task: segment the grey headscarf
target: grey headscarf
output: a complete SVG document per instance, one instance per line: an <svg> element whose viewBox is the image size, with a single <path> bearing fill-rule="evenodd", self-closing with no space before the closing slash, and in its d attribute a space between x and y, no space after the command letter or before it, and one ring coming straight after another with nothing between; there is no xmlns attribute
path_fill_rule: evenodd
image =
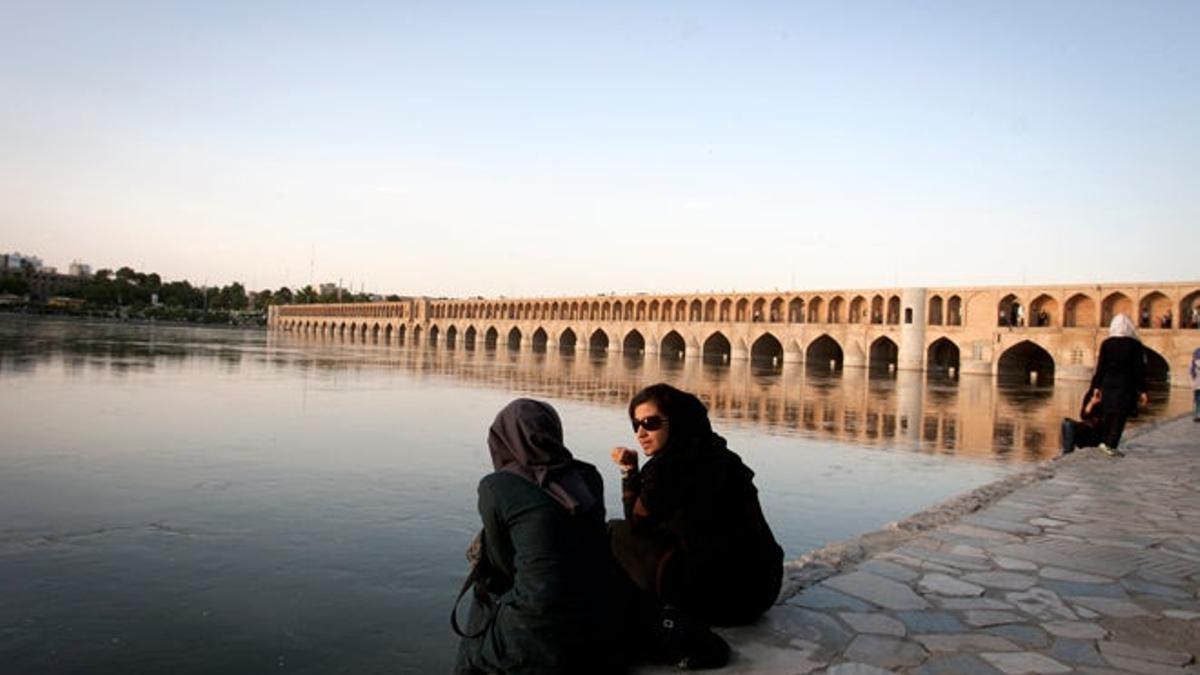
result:
<svg viewBox="0 0 1200 675"><path fill-rule="evenodd" d="M488 444L495 469L517 475L535 484L572 513L589 508L596 502L580 472L571 453L563 444L562 424L555 410L547 403L530 399L515 399L498 413L489 431Z"/></svg>
<svg viewBox="0 0 1200 675"><path fill-rule="evenodd" d="M1136 329L1131 319L1126 314L1116 314L1113 318L1110 324L1110 337L1129 337L1137 339L1137 334Z"/></svg>

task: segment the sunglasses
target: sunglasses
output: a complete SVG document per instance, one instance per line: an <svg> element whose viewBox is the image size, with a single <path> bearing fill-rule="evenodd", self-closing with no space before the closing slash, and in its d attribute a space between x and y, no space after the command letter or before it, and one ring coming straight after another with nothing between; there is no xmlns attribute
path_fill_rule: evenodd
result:
<svg viewBox="0 0 1200 675"><path fill-rule="evenodd" d="M642 419L632 419L632 426L634 433L638 432L639 427L645 428L648 431L656 431L663 428L668 421L668 419L657 415L653 415Z"/></svg>

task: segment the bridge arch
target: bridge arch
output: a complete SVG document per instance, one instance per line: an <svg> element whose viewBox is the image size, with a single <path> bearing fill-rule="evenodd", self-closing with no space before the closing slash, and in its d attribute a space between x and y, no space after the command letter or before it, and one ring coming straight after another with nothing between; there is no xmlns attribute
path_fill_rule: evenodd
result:
<svg viewBox="0 0 1200 675"><path fill-rule="evenodd" d="M956 375L960 370L960 349L954 342L945 337L939 337L929 344L926 355L926 370L932 374L950 376L951 368Z"/></svg>
<svg viewBox="0 0 1200 675"><path fill-rule="evenodd" d="M1023 306L1018 297L1011 293L1004 296L999 302L997 306L997 327L1016 327L1023 324L1024 312Z"/></svg>
<svg viewBox="0 0 1200 675"><path fill-rule="evenodd" d="M1037 296L1030 304L1030 311L1028 319L1028 325L1035 327L1051 327L1057 325L1058 321L1058 303L1054 298L1044 293Z"/></svg>
<svg viewBox="0 0 1200 675"><path fill-rule="evenodd" d="M523 335L519 327L513 326L509 331L506 338L506 344L509 351L517 351L520 349Z"/></svg>
<svg viewBox="0 0 1200 675"><path fill-rule="evenodd" d="M391 344L393 336L393 327L391 324L387 324L384 329L384 339L387 344Z"/></svg>
<svg viewBox="0 0 1200 675"><path fill-rule="evenodd" d="M407 328L406 324L401 323L397 328L397 344L404 345L406 341L407 333Z"/></svg>
<svg viewBox="0 0 1200 675"><path fill-rule="evenodd" d="M716 321L717 304L715 299L710 298L704 303L703 320L707 322L712 322Z"/></svg>
<svg viewBox="0 0 1200 675"><path fill-rule="evenodd" d="M766 320L767 302L765 298L759 297L753 302L752 309L751 318L753 322L762 322Z"/></svg>
<svg viewBox="0 0 1200 675"><path fill-rule="evenodd" d="M607 333L601 329L596 329L591 335L589 339L589 350L593 352L606 353L610 343Z"/></svg>
<svg viewBox="0 0 1200 675"><path fill-rule="evenodd" d="M422 332L422 327L419 325L415 325L412 332L412 340L413 346L417 347L421 346Z"/></svg>
<svg viewBox="0 0 1200 675"><path fill-rule="evenodd" d="M964 320L963 315L962 300L959 295L951 295L947 302L946 325L953 326L961 326Z"/></svg>
<svg viewBox="0 0 1200 675"><path fill-rule="evenodd" d="M660 302L656 299L650 302L648 310L648 320L653 322L660 321Z"/></svg>
<svg viewBox="0 0 1200 675"><path fill-rule="evenodd" d="M1151 387L1160 388L1165 388L1170 386L1170 369L1168 361L1157 351L1147 346L1143 345L1146 367L1146 374L1147 382Z"/></svg>
<svg viewBox="0 0 1200 675"><path fill-rule="evenodd" d="M774 369L780 369L784 361L784 348L781 342L771 332L765 332L754 341L750 348L750 356L752 365Z"/></svg>
<svg viewBox="0 0 1200 675"><path fill-rule="evenodd" d="M623 351L627 353L640 354L644 352L645 348L645 338L638 330L634 329L629 331L623 339Z"/></svg>
<svg viewBox="0 0 1200 675"><path fill-rule="evenodd" d="M855 324L862 323L866 317L866 301L864 297L860 295L856 295L850 302L849 306L848 317L847 316L848 323Z"/></svg>
<svg viewBox="0 0 1200 675"><path fill-rule="evenodd" d="M566 353L574 353L577 343L577 336L575 332L571 327L566 327L560 334L558 338L558 343L560 351Z"/></svg>
<svg viewBox="0 0 1200 675"><path fill-rule="evenodd" d="M499 333L495 326L489 326L489 327L485 334L484 341L484 346L486 350L492 351L498 349Z"/></svg>
<svg viewBox="0 0 1200 675"><path fill-rule="evenodd" d="M894 369L897 364L899 349L897 344L887 336L880 336L870 344L868 356L868 366L870 370L878 372L882 371L886 372Z"/></svg>
<svg viewBox="0 0 1200 675"><path fill-rule="evenodd" d="M880 325L884 323L884 299L882 295L876 294L871 298L870 322L871 324Z"/></svg>
<svg viewBox="0 0 1200 675"><path fill-rule="evenodd" d="M809 369L816 372L833 372L841 370L844 360L844 351L838 342L827 334L822 334L810 343L805 350L805 361Z"/></svg>
<svg viewBox="0 0 1200 675"><path fill-rule="evenodd" d="M809 323L820 323L822 318L821 314L824 305L823 300L819 295L810 299L808 303L808 317L807 319Z"/></svg>
<svg viewBox="0 0 1200 675"><path fill-rule="evenodd" d="M1094 300L1089 296L1083 293L1076 293L1066 301L1064 310L1063 323L1064 327L1094 327L1098 324Z"/></svg>
<svg viewBox="0 0 1200 675"><path fill-rule="evenodd" d="M845 301L843 297L839 295L832 297L828 305L827 318L827 323L834 324L842 323Z"/></svg>
<svg viewBox="0 0 1200 675"><path fill-rule="evenodd" d="M473 351L476 346L477 334L477 330L474 325L469 325L464 332L463 339L463 345L464 349Z"/></svg>
<svg viewBox="0 0 1200 675"><path fill-rule="evenodd" d="M457 345L458 331L457 327L452 324L446 329L445 340L445 344L446 348L451 350L455 349Z"/></svg>
<svg viewBox="0 0 1200 675"><path fill-rule="evenodd" d="M1031 340L1023 340L1005 350L996 362L996 375L1000 381L1010 384L1026 384L1032 381L1031 374L1036 372L1038 386L1052 384L1054 378L1055 364L1053 357L1044 347Z"/></svg>
<svg viewBox="0 0 1200 675"><path fill-rule="evenodd" d="M1167 322L1166 315L1172 310L1172 304L1165 294L1159 291L1153 291L1142 297L1139 303L1139 321L1138 326L1142 328L1165 328ZM1171 317L1171 325L1174 325L1173 317Z"/></svg>
<svg viewBox="0 0 1200 675"><path fill-rule="evenodd" d="M702 315L702 303L697 299L692 301L689 307L689 312L688 321L693 322L697 322L701 321Z"/></svg>
<svg viewBox="0 0 1200 675"><path fill-rule="evenodd" d="M768 320L772 323L778 323L784 321L784 299L781 297L776 297L771 301Z"/></svg>
<svg viewBox="0 0 1200 675"><path fill-rule="evenodd" d="M437 344L440 333L440 329L437 325L433 325L429 328L428 335L428 344L431 346L436 346Z"/></svg>
<svg viewBox="0 0 1200 675"><path fill-rule="evenodd" d="M662 339L660 343L660 353L663 358L676 359L681 359L685 357L687 349L687 344L683 337L677 332L673 330L667 333Z"/></svg>
<svg viewBox="0 0 1200 675"><path fill-rule="evenodd" d="M937 294L933 294L930 298L928 304L927 324L933 326L943 325L944 320L943 315L943 300L941 296Z"/></svg>
<svg viewBox="0 0 1200 675"><path fill-rule="evenodd" d="M531 338L531 347L534 352L543 352L547 350L548 337L547 333L540 325L534 332Z"/></svg>
<svg viewBox="0 0 1200 675"><path fill-rule="evenodd" d="M1119 291L1111 293L1104 298L1101 307L1101 326L1108 326L1117 314L1124 314L1134 321L1136 326L1137 319L1133 310L1133 304L1129 297Z"/></svg>
<svg viewBox="0 0 1200 675"><path fill-rule="evenodd" d="M1178 321L1177 325L1182 328L1186 327L1194 329L1200 328L1200 290L1196 290L1185 295L1181 301L1179 306Z"/></svg>
<svg viewBox="0 0 1200 675"><path fill-rule="evenodd" d="M719 331L715 331L704 341L701 352L704 362L709 363L725 363L729 361L732 353L732 347L730 342L723 333Z"/></svg>
<svg viewBox="0 0 1200 675"><path fill-rule="evenodd" d="M793 298L788 305L788 323L804 323L805 312L804 301L800 298Z"/></svg>

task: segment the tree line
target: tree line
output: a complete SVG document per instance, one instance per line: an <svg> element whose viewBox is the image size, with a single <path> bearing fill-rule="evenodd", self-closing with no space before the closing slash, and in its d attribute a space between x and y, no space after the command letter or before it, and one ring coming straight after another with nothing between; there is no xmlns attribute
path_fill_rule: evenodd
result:
<svg viewBox="0 0 1200 675"><path fill-rule="evenodd" d="M186 280L164 282L159 274L140 272L126 266L116 270L100 269L78 288L62 290L57 296L81 299L91 308L131 307L136 309L153 306L156 299L158 305L181 310L202 310L228 312L265 312L270 305L278 304L347 303L367 302L383 298L366 293L356 293L346 290L322 293L309 284L295 290L285 286L273 290L269 288L253 293L248 292L242 283L235 281L223 286L195 285ZM10 274L0 277L0 293L28 295L30 288L27 280L23 275ZM400 296L388 295L386 300L399 300Z"/></svg>

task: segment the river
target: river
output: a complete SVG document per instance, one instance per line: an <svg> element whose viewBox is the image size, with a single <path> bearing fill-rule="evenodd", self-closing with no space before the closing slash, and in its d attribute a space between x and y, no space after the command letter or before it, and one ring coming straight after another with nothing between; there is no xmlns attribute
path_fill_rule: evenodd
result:
<svg viewBox="0 0 1200 675"><path fill-rule="evenodd" d="M517 395L549 400L563 417L568 447L603 472L610 516L619 514L617 475L605 457L612 445L634 443L623 408L635 390L663 380L698 393L711 407L716 428L755 471L766 513L789 556L870 530L1058 452L1058 420L1076 410L1084 383L1062 382L1052 387L1002 386L986 376L933 381L918 373L872 373L852 369L835 376L806 374L801 367L762 372L743 362L727 365L580 354L447 351L316 339L249 330L54 320L5 315L0 318L0 668L13 673L262 673L448 672L455 645L447 618L466 567L462 552L479 526L474 493L477 480L490 469L484 437L495 412ZM1142 422L1189 409L1186 390L1159 390Z"/></svg>

